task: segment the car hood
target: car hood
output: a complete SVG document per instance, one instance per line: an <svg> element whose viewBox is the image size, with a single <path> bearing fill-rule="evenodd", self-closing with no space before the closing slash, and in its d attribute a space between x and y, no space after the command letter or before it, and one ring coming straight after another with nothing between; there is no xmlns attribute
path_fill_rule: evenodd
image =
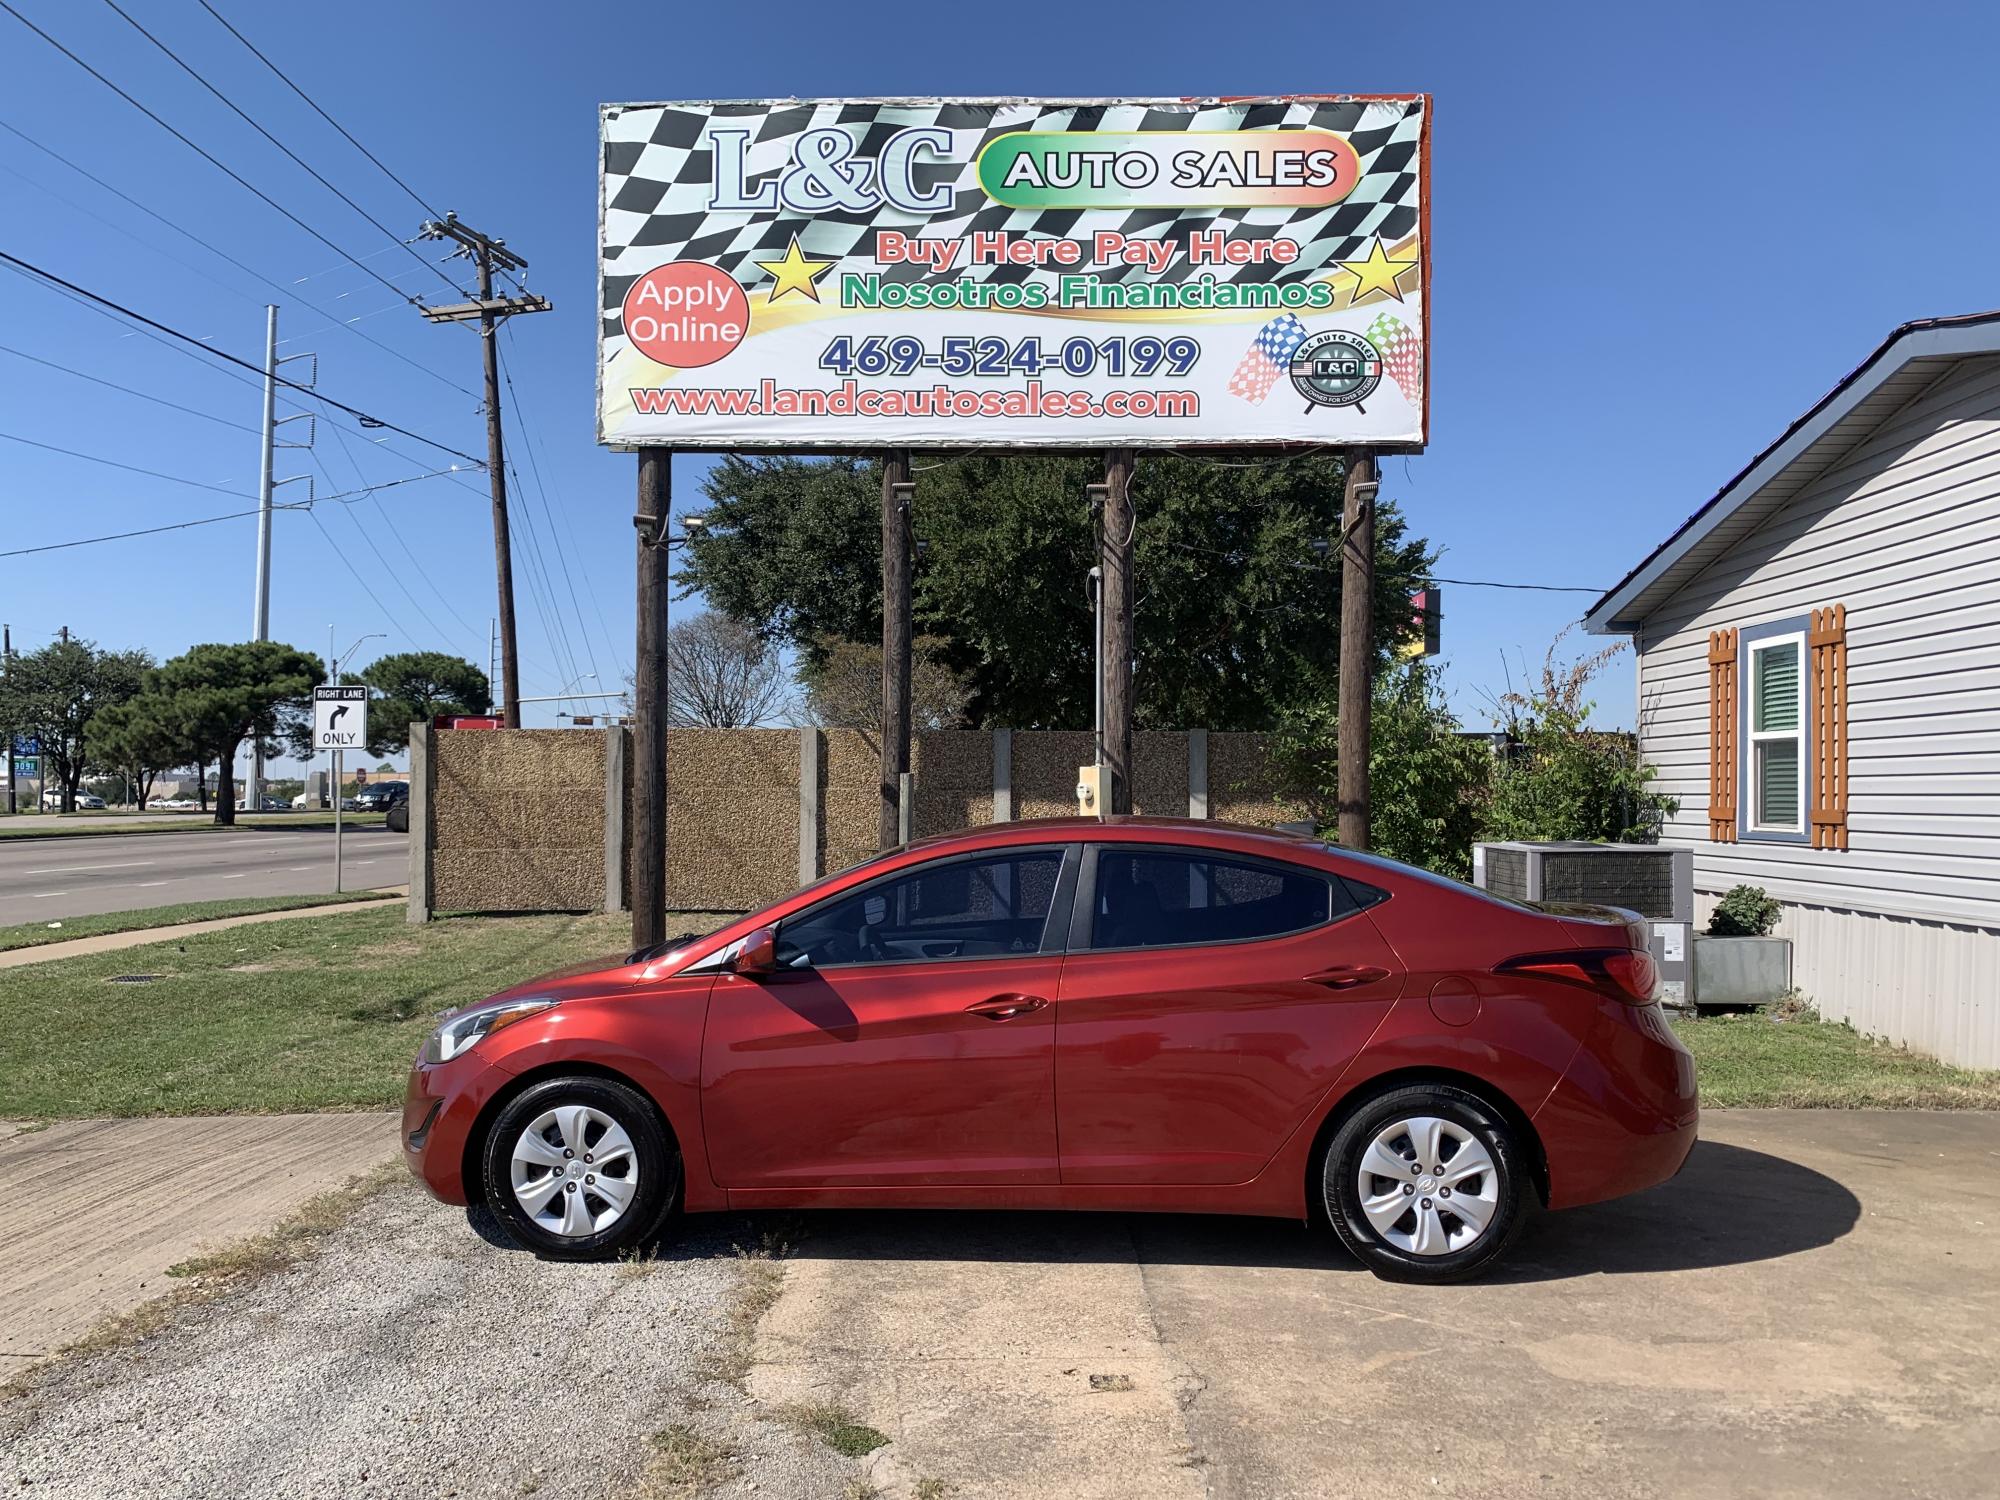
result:
<svg viewBox="0 0 2000 1500"><path fill-rule="evenodd" d="M519 983L475 1003L479 1004L532 997L562 1000L601 994L625 987L636 980L637 970L626 964L623 954L615 953L567 966Z"/></svg>

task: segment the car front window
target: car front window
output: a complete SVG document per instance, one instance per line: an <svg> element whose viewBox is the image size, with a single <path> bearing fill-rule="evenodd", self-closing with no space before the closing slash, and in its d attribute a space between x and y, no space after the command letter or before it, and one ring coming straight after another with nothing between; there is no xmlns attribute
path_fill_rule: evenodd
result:
<svg viewBox="0 0 2000 1500"><path fill-rule="evenodd" d="M1040 950L1063 860L1061 849L1042 849L969 859L946 859L902 872L789 918L778 929L777 960L782 967L803 968L1029 954Z"/></svg>

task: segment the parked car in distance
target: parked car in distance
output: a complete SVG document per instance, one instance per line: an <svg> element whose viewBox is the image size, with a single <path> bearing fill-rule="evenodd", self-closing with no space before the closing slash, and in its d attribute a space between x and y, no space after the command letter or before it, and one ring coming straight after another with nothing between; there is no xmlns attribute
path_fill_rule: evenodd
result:
<svg viewBox="0 0 2000 1500"><path fill-rule="evenodd" d="M1693 1062L1661 1014L1645 922L1617 909L1518 904L1415 868L1292 835L1198 821L1112 818L1008 822L913 843L841 872L719 929L518 986L446 1016L412 1065L402 1129L409 1166L443 1202L482 1201L522 1244L556 1259L612 1255L645 1241L674 1209L991 1207L1223 1212L1325 1221L1378 1276L1429 1283L1468 1278L1500 1257L1529 1212L1612 1199L1671 1178L1693 1147L1698 1113Z"/></svg>
<svg viewBox="0 0 2000 1500"><path fill-rule="evenodd" d="M399 781L372 782L359 790L353 800L355 809L361 811L384 811L406 800L409 794L408 783Z"/></svg>
<svg viewBox="0 0 2000 1500"><path fill-rule="evenodd" d="M75 810L103 810L107 807L103 798L87 792L77 792L73 803ZM42 791L41 798L41 807L43 811L62 811L62 793L58 788Z"/></svg>

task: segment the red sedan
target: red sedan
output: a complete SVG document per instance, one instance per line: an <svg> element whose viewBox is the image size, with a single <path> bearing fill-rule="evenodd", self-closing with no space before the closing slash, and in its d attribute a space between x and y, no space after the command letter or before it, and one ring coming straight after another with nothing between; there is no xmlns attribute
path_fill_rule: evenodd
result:
<svg viewBox="0 0 2000 1500"><path fill-rule="evenodd" d="M550 1257L606 1256L655 1234L669 1211L856 1206L1204 1211L1326 1220L1378 1275L1434 1282L1473 1276L1500 1255L1535 1205L1563 1208L1634 1192L1674 1175L1696 1137L1693 1063L1661 1015L1644 922L1614 909L1526 907L1410 867L1298 837L1198 821L1115 818L1012 822L919 842L830 877L716 932L526 984L445 1018L411 1072L403 1127L410 1166L444 1202L483 1200L521 1243Z"/></svg>

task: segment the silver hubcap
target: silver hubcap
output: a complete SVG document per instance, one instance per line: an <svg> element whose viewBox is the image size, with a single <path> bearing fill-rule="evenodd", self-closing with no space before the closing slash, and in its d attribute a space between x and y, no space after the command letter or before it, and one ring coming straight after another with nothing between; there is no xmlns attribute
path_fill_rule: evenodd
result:
<svg viewBox="0 0 2000 1500"><path fill-rule="evenodd" d="M539 1227L555 1235L573 1238L595 1234L615 1224L634 1200L639 1182L637 1155L627 1131L610 1115L586 1105L562 1105L540 1114L519 1136L512 1152L512 1190L519 1205Z"/></svg>
<svg viewBox="0 0 2000 1500"><path fill-rule="evenodd" d="M1362 1155L1357 1184L1363 1214L1379 1236L1394 1248L1416 1255L1436 1256L1467 1249L1488 1229L1498 1209L1498 1183L1493 1158L1485 1145L1467 1129L1451 1121L1431 1116L1398 1120L1380 1131Z"/></svg>

